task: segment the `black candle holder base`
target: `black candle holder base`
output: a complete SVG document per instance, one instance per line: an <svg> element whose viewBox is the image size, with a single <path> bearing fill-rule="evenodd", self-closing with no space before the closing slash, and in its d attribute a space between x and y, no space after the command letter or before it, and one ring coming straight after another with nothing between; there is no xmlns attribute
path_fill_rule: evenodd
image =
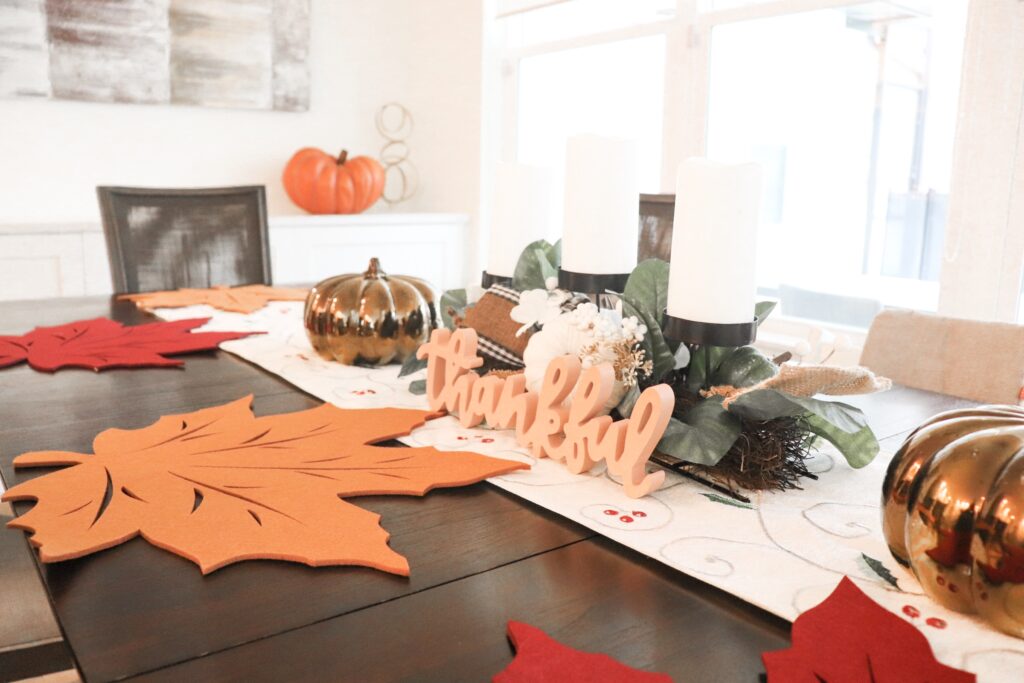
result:
<svg viewBox="0 0 1024 683"><path fill-rule="evenodd" d="M689 320L666 315L663 327L664 336L669 339L682 342L690 345L728 347L744 346L755 341L758 322L756 316L750 323L736 323L732 324L712 323Z"/></svg>
<svg viewBox="0 0 1024 683"><path fill-rule="evenodd" d="M512 286L512 277L493 275L484 270L481 277L481 287L487 289L494 285Z"/></svg>
<svg viewBox="0 0 1024 683"><path fill-rule="evenodd" d="M558 276L558 282L559 288L574 292L589 294L602 294L607 291L621 293L624 289L630 274L601 274L581 273L559 269Z"/></svg>

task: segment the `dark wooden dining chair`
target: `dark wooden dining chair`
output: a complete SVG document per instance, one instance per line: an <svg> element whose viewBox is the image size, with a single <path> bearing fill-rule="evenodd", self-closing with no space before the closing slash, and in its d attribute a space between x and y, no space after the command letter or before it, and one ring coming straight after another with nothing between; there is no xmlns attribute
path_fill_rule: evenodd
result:
<svg viewBox="0 0 1024 683"><path fill-rule="evenodd" d="M186 189L131 188L102 186L97 188L115 293L128 293L174 289L186 287L204 288L218 285L271 284L271 274L265 192L264 186Z"/></svg>
<svg viewBox="0 0 1024 683"><path fill-rule="evenodd" d="M640 201L638 262L651 258L656 258L670 262L675 200L675 194L640 194Z"/></svg>

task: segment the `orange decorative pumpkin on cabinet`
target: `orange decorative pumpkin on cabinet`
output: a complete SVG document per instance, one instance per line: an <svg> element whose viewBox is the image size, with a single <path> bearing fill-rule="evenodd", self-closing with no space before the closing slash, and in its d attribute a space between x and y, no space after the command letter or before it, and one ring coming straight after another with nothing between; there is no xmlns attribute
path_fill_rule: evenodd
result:
<svg viewBox="0 0 1024 683"><path fill-rule="evenodd" d="M304 148L295 153L286 166L283 176L284 187L291 200L302 209L314 214L351 214L363 212L379 199L383 191L385 179L384 170L380 163L372 158L361 156L349 159L345 150L336 158L316 148Z"/></svg>

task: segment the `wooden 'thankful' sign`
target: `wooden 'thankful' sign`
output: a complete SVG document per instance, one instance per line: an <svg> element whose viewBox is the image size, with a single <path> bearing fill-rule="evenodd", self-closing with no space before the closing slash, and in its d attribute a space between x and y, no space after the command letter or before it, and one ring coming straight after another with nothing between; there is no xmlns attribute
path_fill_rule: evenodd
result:
<svg viewBox="0 0 1024 683"><path fill-rule="evenodd" d="M640 394L629 419L614 421L609 415L597 416L614 386L614 371L610 364L602 364L583 370L579 359L567 355L553 360L547 367L540 394L527 391L523 374L509 377L479 376L473 370L484 362L476 355L477 337L475 330L467 328L453 332L442 329L433 331L430 340L419 348L417 357L428 361L427 396L431 410L443 410L458 416L461 424L468 428L485 422L496 429L515 429L517 440L521 446L530 448L535 457L548 457L565 462L570 472L583 473L604 459L611 474L620 477L625 491L631 497L641 497L657 489L665 479L665 472L646 473L646 464L667 427L674 405L674 394L666 384L649 387ZM571 406L563 405L571 394Z"/></svg>

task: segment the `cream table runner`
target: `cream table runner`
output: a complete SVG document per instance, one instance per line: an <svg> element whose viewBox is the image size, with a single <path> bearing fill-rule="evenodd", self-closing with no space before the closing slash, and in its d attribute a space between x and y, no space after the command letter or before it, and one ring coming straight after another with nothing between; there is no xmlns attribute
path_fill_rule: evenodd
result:
<svg viewBox="0 0 1024 683"><path fill-rule="evenodd" d="M642 500L628 498L601 467L584 475L572 475L559 463L535 459L517 445L510 431L461 428L453 417L432 421L402 440L408 444L448 450L466 449L530 463L533 469L488 480L493 484L790 621L828 596L844 574L884 607L914 624L929 640L939 661L977 673L980 681L993 683L1024 678L1024 642L996 631L975 618L945 610L923 595L914 577L891 558L881 534L879 500L882 479L891 453L882 453L869 467L853 471L838 454L827 447L814 456L810 466L820 479L804 481L803 490L756 494L751 505L742 505L671 472L663 488ZM268 333L225 343L221 347L275 374L311 394L343 408L402 407L427 409L425 398L408 392L409 381L424 377L424 372L398 379L398 365L374 369L346 366L322 360L312 350L302 326L301 302L273 302L254 314L229 313L202 306L154 311L165 320L210 316L211 320L202 330L260 330Z"/></svg>

